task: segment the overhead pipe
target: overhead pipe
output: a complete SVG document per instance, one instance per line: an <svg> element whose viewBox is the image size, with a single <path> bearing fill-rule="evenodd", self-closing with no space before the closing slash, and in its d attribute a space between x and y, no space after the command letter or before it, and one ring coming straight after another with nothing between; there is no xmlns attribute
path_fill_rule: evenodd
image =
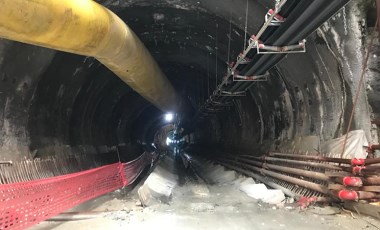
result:
<svg viewBox="0 0 380 230"><path fill-rule="evenodd" d="M293 39L288 39L284 42L291 44L299 41L299 38L305 38L313 32L321 25L320 22L325 22L342 7L350 1L348 0L336 0L334 1L327 1L327 5L324 3L324 9L317 7L310 8L315 12L311 13L305 14L304 13L305 17L301 17L297 20L300 24L300 29L296 28L290 29L284 32L284 36L290 33L290 34L294 33L298 36L289 36ZM271 68L283 58L286 56L284 55L275 55L267 57L272 59L264 64L266 65L258 65L256 72L260 72Z"/></svg>
<svg viewBox="0 0 380 230"><path fill-rule="evenodd" d="M298 4L288 17L287 17L285 25L287 26L291 25L294 18L298 18L311 4L309 2L303 1L305 2L299 2ZM253 65L249 65L242 70L242 72L246 74L244 75L249 75L249 74L254 72L252 68L256 68L256 63L260 62L262 63L258 66L262 66L265 62L262 61L262 59L268 59L268 57L271 57L275 55L256 55L252 60ZM233 86L230 90L232 92L247 88L253 82L239 82ZM276 32L281 28L281 30L283 26L282 26L277 29L271 36L264 41L266 43L270 42L271 40L276 39L276 35L279 34L283 34ZM317 4L321 1L318 1ZM313 4L315 4L314 1Z"/></svg>
<svg viewBox="0 0 380 230"><path fill-rule="evenodd" d="M117 16L112 12L99 4L91 0L66 0L62 1L54 0L0 0L0 37L16 41L86 56L94 57L107 67L134 90L150 102L163 111L176 111L180 105L179 99L173 87L143 44L130 28Z"/></svg>
<svg viewBox="0 0 380 230"><path fill-rule="evenodd" d="M298 17L293 24L288 24L287 26L292 28L283 28L282 27L280 31L276 31L276 35L271 37L267 42L275 45L279 45L281 43L286 43L284 39L287 38L287 44L291 44L299 41L299 40L304 38L314 31L320 24L320 23L325 21L335 12L341 7L345 5L350 0L339 0L335 1L318 1L310 3L311 2L306 1L299 5L297 9L298 11L289 17ZM278 55L270 55L260 56L256 58L258 59L253 61L254 64L244 69L247 75L255 75L252 73L263 73L267 70L271 68L282 59L285 55L282 54ZM249 86L253 82L244 82L241 84L236 84L230 91L238 91ZM280 38L276 39L275 37L280 33ZM321 6L325 3L324 11ZM301 29L297 32L295 28ZM292 21L287 18L287 22ZM326 3L328 4L326 7Z"/></svg>

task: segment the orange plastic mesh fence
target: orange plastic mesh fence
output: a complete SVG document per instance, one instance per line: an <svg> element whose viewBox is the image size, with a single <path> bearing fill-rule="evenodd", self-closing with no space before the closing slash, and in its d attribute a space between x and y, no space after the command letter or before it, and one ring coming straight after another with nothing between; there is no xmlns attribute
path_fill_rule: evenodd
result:
<svg viewBox="0 0 380 230"><path fill-rule="evenodd" d="M45 220L58 214L79 204L132 183L138 176L147 164L150 164L151 158L144 153L141 157L134 161L127 163L117 163L76 173L69 174L55 177L11 184L0 184L0 229L24 229Z"/></svg>

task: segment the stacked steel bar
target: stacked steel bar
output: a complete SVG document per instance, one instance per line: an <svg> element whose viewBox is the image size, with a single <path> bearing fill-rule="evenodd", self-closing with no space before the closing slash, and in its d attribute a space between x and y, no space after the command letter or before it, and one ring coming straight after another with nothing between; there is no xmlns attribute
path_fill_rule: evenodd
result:
<svg viewBox="0 0 380 230"><path fill-rule="evenodd" d="M371 200L380 198L380 176L378 176L380 169L380 159L349 159L333 158L321 156L315 156L299 155L279 153L271 153L261 157L246 155L235 156L226 154L222 157L217 158L216 161L226 167L255 178L272 187L283 190L285 194L289 195L296 198L305 197L317 197L317 200L324 201L328 200L345 201Z"/></svg>

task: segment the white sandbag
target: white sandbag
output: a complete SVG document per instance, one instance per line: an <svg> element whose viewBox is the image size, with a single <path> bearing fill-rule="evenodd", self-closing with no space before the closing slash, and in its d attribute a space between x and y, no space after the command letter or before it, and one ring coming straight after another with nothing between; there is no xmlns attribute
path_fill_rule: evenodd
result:
<svg viewBox="0 0 380 230"><path fill-rule="evenodd" d="M269 189L266 193L266 194L261 200L266 203L271 204L278 204L282 202L285 198L285 197L284 193L280 190L273 189Z"/></svg>
<svg viewBox="0 0 380 230"><path fill-rule="evenodd" d="M263 184L245 184L238 188L249 196L255 199L261 199L265 197L268 191L267 187Z"/></svg>

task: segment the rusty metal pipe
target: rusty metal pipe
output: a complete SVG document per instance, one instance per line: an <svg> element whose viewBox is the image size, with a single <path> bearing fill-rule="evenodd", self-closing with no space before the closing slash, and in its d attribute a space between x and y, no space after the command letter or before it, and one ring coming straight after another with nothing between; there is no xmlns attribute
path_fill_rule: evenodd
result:
<svg viewBox="0 0 380 230"><path fill-rule="evenodd" d="M341 190L334 190L330 192L333 194L341 200L344 201L354 201L371 199L375 198L379 198L380 195L376 193L372 192L362 191L346 190L345 189Z"/></svg>
<svg viewBox="0 0 380 230"><path fill-rule="evenodd" d="M367 177L362 179L364 185L380 185L380 176L370 176L372 177Z"/></svg>
<svg viewBox="0 0 380 230"><path fill-rule="evenodd" d="M365 165L367 165L380 164L380 158L375 158L371 159L365 159Z"/></svg>
<svg viewBox="0 0 380 230"><path fill-rule="evenodd" d="M315 162L310 162L297 160L293 160L280 158L263 156L264 157L257 157L246 155L240 155L241 157L253 159L257 160L266 161L274 163L279 163L292 164L300 166L306 166L324 169L331 170L338 170L347 171L351 172L351 168L347 167L334 165L321 163Z"/></svg>
<svg viewBox="0 0 380 230"><path fill-rule="evenodd" d="M351 164L351 159L335 158L326 157L322 156L316 156L298 155L292 154L276 153L272 152L267 155L271 156L282 157L286 157L295 159L304 160L310 160L326 162L340 163L347 164Z"/></svg>
<svg viewBox="0 0 380 230"><path fill-rule="evenodd" d="M291 174L295 175L302 176L319 180L325 181L329 181L330 177L329 177L322 173L304 170L302 169L293 168L282 166L264 163L261 163L250 160L242 159L240 158L236 160L238 160L245 163L256 165L256 166L277 171Z"/></svg>
<svg viewBox="0 0 380 230"><path fill-rule="evenodd" d="M319 192L325 194L329 194L329 191L327 187L322 185L296 178L285 175L260 168L242 163L238 164L246 168L262 174L265 175L281 180L300 186L305 188ZM225 163L229 161L231 163L237 163L229 160L224 160L222 161L218 161L221 163Z"/></svg>
<svg viewBox="0 0 380 230"><path fill-rule="evenodd" d="M107 67L134 90L150 102L163 111L176 111L180 105L180 100L171 84L143 44L129 27L111 11L91 0L0 0L0 37L16 41L76 54L94 57Z"/></svg>

